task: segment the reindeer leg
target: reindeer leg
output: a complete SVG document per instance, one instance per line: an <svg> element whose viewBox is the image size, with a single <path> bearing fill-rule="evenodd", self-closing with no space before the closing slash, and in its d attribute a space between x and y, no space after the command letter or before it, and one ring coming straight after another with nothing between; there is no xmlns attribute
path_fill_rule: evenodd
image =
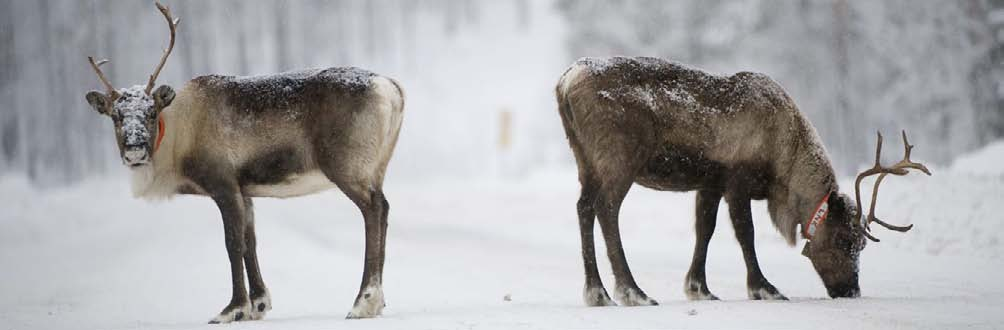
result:
<svg viewBox="0 0 1004 330"><path fill-rule="evenodd" d="M256 253L256 241L253 205L252 201L250 197L244 197L245 220L246 228L244 237L245 241L245 246L244 261L247 272L247 277L250 288L250 296L252 308L250 318L254 320L259 320L263 318L268 311L272 309L270 295L261 276Z"/></svg>
<svg viewBox="0 0 1004 330"><path fill-rule="evenodd" d="M382 209L380 221L381 238L379 250L379 262L380 268L378 272L380 279L381 284L382 282L382 272L385 259L386 245L388 223L389 205L385 195L382 193L382 189L377 189L383 209Z"/></svg>
<svg viewBox="0 0 1004 330"><path fill-rule="evenodd" d="M606 244L608 254L616 281L615 295L621 304L627 306L636 306L659 305L656 301L648 297L637 285L628 266L621 241L619 230L619 208L632 183L630 180L620 180L616 185L603 187L596 208L599 220Z"/></svg>
<svg viewBox="0 0 1004 330"><path fill-rule="evenodd" d="M224 229L226 247L231 269L232 291L231 301L218 315L209 321L209 323L228 323L234 321L240 321L249 319L251 315L251 306L244 280L244 260L246 248L246 234L248 218L248 208L251 204L245 205L246 200L243 196L235 175L227 170L226 162L219 160L208 154L204 154L197 157L186 158L182 161L181 168L183 175L204 190L216 204L220 211Z"/></svg>
<svg viewBox="0 0 1004 330"><path fill-rule="evenodd" d="M718 298L709 291L706 281L705 269L708 245L713 235L716 225L717 213L722 194L716 191L701 190L697 192L696 205L696 212L695 229L696 235L694 252L691 266L685 278L684 291L689 300L718 300Z"/></svg>
<svg viewBox="0 0 1004 330"><path fill-rule="evenodd" d="M750 200L749 196L730 194L726 196L729 206L729 210L737 241L739 242L747 268L747 277L748 295L750 299L757 300L788 300L763 276L757 260L754 243L754 228L751 215Z"/></svg>
<svg viewBox="0 0 1004 330"><path fill-rule="evenodd" d="M211 195L221 212L223 220L226 246L231 267L232 283L232 297L230 302L219 315L212 319L209 323L225 323L250 319L251 313L251 307L244 281L244 266L243 261L245 249L245 233L246 225L244 201L237 189L232 189L232 193L215 193Z"/></svg>
<svg viewBox="0 0 1004 330"><path fill-rule="evenodd" d="M382 277L385 258L388 221L389 204L383 192L381 187L377 187L372 193L373 208L378 214L375 218L378 222L374 229L379 231L379 239L375 242L376 246L376 254L375 267L373 271L373 275L376 283L380 286L379 290L380 294L379 305L380 310L386 306L382 292Z"/></svg>
<svg viewBox="0 0 1004 330"><path fill-rule="evenodd" d="M598 272L595 250L594 233L594 227L596 214L594 208L597 198L597 188L592 179L583 177L582 182L582 190L577 206L581 240L581 250L584 264L585 278L585 285L583 295L584 300L587 306L615 306L616 304L609 296L604 287Z"/></svg>
<svg viewBox="0 0 1004 330"><path fill-rule="evenodd" d="M387 204L381 190L377 188L369 188L371 185L351 184L338 184L339 188L358 206L364 218L366 241L364 266L361 284L353 307L346 317L350 319L375 317L380 315L385 305L382 288L382 274L384 251L384 242L385 216Z"/></svg>

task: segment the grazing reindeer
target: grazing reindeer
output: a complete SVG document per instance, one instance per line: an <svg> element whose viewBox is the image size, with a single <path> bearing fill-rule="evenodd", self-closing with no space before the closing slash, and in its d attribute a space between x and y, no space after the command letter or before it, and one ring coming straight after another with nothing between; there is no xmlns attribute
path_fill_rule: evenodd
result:
<svg viewBox="0 0 1004 330"><path fill-rule="evenodd" d="M556 88L560 116L578 167L581 190L578 209L585 273L584 301L591 306L615 305L604 288L597 271L593 238L594 218L598 216L616 281L615 297L624 305L657 305L636 285L626 261L619 234L618 213L622 202L633 183L658 190L696 191L696 247L683 290L689 299L718 299L706 288L705 265L708 243L714 230L720 200L724 197L746 264L749 299L786 299L761 273L755 253L750 201L766 199L773 223L792 246L800 225L808 242L803 252L811 261L832 297L857 297L860 293L858 282L858 257L867 237L878 241L868 233L869 227L859 219L860 204L839 192L834 171L814 129L781 87L766 75L744 72L729 76L715 76L675 63L653 58L580 59L563 74ZM892 167L876 166L857 177L856 192L863 177L879 174L873 195L886 174L905 175L910 168L930 174L925 166L909 161L910 147L903 134L907 158ZM911 228L890 226L874 217L874 197L868 220L902 232Z"/></svg>
<svg viewBox="0 0 1004 330"><path fill-rule="evenodd" d="M168 197L175 194L193 194L211 197L222 213L226 245L231 268L233 293L229 304L209 323L220 323L262 318L271 307L270 296L260 274L256 252L252 197L293 197L338 187L360 208L365 222L366 246L362 282L349 318L361 318L379 316L383 308L382 276L389 205L382 191L384 174L396 142L402 118L404 93L395 81L357 68L335 68L287 73L263 77L204 76L191 80L176 94L170 86L162 85L154 89L155 82L173 47L178 20L172 18L169 9L158 3L157 7L167 20L170 30L170 43L147 85L115 90L98 67L107 61L89 62L107 89L105 93L92 91L85 98L96 111L112 119L122 161L133 171L133 194L145 198ZM246 269L250 292L245 289L244 275Z"/></svg>

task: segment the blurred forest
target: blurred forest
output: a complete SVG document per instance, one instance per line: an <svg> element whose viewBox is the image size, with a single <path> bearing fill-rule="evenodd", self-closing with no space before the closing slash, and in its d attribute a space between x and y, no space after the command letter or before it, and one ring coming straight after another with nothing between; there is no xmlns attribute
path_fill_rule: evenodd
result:
<svg viewBox="0 0 1004 330"><path fill-rule="evenodd" d="M181 20L177 46L158 82L178 88L192 77L204 74L259 75L306 67L359 66L401 80L408 94L402 137L388 175L408 180L485 175L516 175L544 167L573 168L556 112L552 92L559 75L572 60L585 56L641 55L665 57L723 74L744 71L766 72L785 87L818 129L840 171L846 174L869 162L877 128L891 136L904 127L918 147L915 158L946 164L956 155L1004 137L1004 0L771 1L767 0L565 0L549 1L397 0L164 1ZM85 56L112 59L104 68L116 88L145 83L167 41L167 28L150 0L0 0L0 173L23 173L39 185L64 185L98 174L125 171L119 164L109 120L91 110L82 96L101 87ZM892 159L899 153L885 152Z"/></svg>
<svg viewBox="0 0 1004 330"><path fill-rule="evenodd" d="M465 0L375 1L354 0L336 1L308 0L252 1L241 0L185 1L162 0L180 20L176 46L157 84L171 84L177 89L192 77L205 74L258 75L298 69L337 66L357 66L401 80L405 87L407 99L404 129L393 163L403 162L388 175L428 178L437 175L470 175L494 160L494 116L503 108L529 109L526 93L515 97L514 91L540 89L534 102L541 104L551 98L553 83L562 68L558 54L551 54L553 70L539 70L539 86L511 87L508 95L490 96L488 88L506 88L499 84L473 84L491 74L503 76L502 83L525 85L519 71L499 65L482 74L478 68L503 56L518 58L543 47L521 48L514 45L530 38L531 11L541 14L549 13L551 4L519 0L494 3ZM124 172L116 149L110 120L92 111L82 96L89 90L104 90L85 57L110 58L103 69L117 89L146 82L168 41L168 28L151 1L119 0L0 0L0 129L0 172L25 173L32 181L45 186L69 183L95 174ZM539 29L550 31L556 29L540 24ZM516 98L521 101L506 102L504 98Z"/></svg>

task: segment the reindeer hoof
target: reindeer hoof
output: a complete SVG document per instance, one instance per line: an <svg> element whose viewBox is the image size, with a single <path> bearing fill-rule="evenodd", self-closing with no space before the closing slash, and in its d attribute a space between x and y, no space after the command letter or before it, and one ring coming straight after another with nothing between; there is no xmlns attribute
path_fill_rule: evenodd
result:
<svg viewBox="0 0 1004 330"><path fill-rule="evenodd" d="M617 292L618 300L623 306L653 306L658 305L657 301L648 297L640 288L619 288L615 291Z"/></svg>
<svg viewBox="0 0 1004 330"><path fill-rule="evenodd" d="M272 309L270 295L266 292L265 294L257 298L252 299L251 306L250 319L255 320L259 320L263 319L267 312Z"/></svg>
<svg viewBox="0 0 1004 330"><path fill-rule="evenodd" d="M368 287L360 292L351 311L347 314L346 319L372 318L381 315L382 310L385 306L385 303L381 287Z"/></svg>
<svg viewBox="0 0 1004 330"><path fill-rule="evenodd" d="M250 320L252 315L252 310L250 302L246 302L239 305L232 304L226 307L220 314L209 321L209 324L217 324L228 323L236 321L243 321Z"/></svg>
<svg viewBox="0 0 1004 330"><path fill-rule="evenodd" d="M749 299L754 300L789 300L775 288L771 285L768 284L768 286L756 289L749 289L748 293Z"/></svg>
<svg viewBox="0 0 1004 330"><path fill-rule="evenodd" d="M711 293L710 292L704 283L694 282L687 282L684 292L688 299L693 301L700 300L719 300L719 298Z"/></svg>
<svg viewBox="0 0 1004 330"><path fill-rule="evenodd" d="M606 291L604 287L596 287L592 288L586 288L583 295L584 299L586 305L591 307L608 306L616 306L617 304L611 299Z"/></svg>

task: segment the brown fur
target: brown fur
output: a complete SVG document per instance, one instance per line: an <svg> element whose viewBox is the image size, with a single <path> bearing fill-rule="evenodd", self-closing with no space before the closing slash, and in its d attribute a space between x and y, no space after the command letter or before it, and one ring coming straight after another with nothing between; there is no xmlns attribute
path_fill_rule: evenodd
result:
<svg viewBox="0 0 1004 330"><path fill-rule="evenodd" d="M617 293L624 304L655 304L635 284L626 263L620 242L617 215L621 202L633 183L659 190L678 191L699 191L697 222L698 241L686 291L691 298L713 299L704 282L704 255L713 230L718 200L724 197L729 204L730 215L747 264L750 297L754 299L784 298L761 274L753 248L753 228L749 205L750 200L766 199L773 223L790 244L794 244L799 225L809 217L823 196L838 189L832 167L813 127L778 84L763 74L744 72L729 76L716 76L676 63L654 58L587 58L579 60L564 73L555 90L563 125L577 162L583 191L579 203L584 258L586 266L586 303L592 305L605 305L611 303L596 274L591 231L594 214L599 216L617 283Z"/></svg>

